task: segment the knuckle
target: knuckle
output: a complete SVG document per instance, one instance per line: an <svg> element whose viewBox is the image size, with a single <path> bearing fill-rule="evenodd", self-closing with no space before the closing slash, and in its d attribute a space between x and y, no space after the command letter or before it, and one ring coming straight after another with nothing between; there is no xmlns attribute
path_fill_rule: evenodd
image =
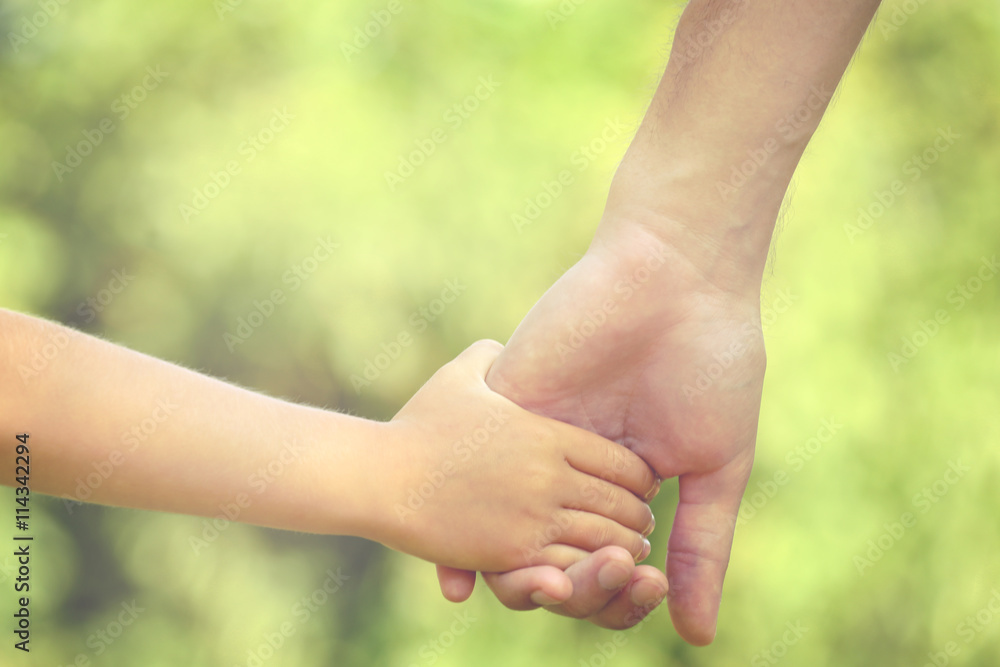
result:
<svg viewBox="0 0 1000 667"><path fill-rule="evenodd" d="M589 604L585 602L576 600L572 598L563 603L561 609L560 614L577 619L586 619L594 613Z"/></svg>
<svg viewBox="0 0 1000 667"><path fill-rule="evenodd" d="M470 347L489 351L498 351L503 349L503 345L497 341L492 339L480 339L473 343Z"/></svg>
<svg viewBox="0 0 1000 667"><path fill-rule="evenodd" d="M615 542L614 538L612 525L608 522L602 522L602 524L593 532L595 543L598 547L602 547L610 545Z"/></svg>
<svg viewBox="0 0 1000 667"><path fill-rule="evenodd" d="M606 508L612 515L616 516L621 514L625 511L626 499L624 494L619 491L617 487L610 486L607 491L605 500Z"/></svg>
<svg viewBox="0 0 1000 667"><path fill-rule="evenodd" d="M614 482L623 466L622 459L621 446L609 441L605 446L605 463L601 472L601 478L610 482Z"/></svg>

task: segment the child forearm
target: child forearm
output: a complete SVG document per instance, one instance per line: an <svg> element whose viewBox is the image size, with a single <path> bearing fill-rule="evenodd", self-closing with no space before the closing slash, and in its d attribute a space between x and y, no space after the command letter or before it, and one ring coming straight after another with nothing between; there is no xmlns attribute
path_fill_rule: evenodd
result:
<svg viewBox="0 0 1000 667"><path fill-rule="evenodd" d="M371 477L362 469L369 457L360 457L358 443L375 443L381 424L295 404L257 394L50 322L0 309L0 424L5 434L30 433L32 490L97 503L208 516L231 514L238 507L239 521L302 531L361 535L365 533L372 504L361 481ZM13 479L12 457L5 457L4 484Z"/></svg>

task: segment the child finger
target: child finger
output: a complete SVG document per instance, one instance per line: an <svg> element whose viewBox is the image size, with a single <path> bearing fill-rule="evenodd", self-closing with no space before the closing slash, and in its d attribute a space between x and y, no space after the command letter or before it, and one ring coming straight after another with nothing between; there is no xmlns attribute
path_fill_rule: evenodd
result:
<svg viewBox="0 0 1000 667"><path fill-rule="evenodd" d="M648 505L626 489L613 483L589 475L581 474L578 478L578 492L571 502L571 507L604 516L644 535L650 534L655 524L655 519Z"/></svg>
<svg viewBox="0 0 1000 667"><path fill-rule="evenodd" d="M567 510L556 514L559 522L559 535L551 542L564 544L592 552L607 546L619 546L626 549L639 561L648 555L650 548L649 542L638 532L628 528L615 521L594 513L577 510Z"/></svg>
<svg viewBox="0 0 1000 667"><path fill-rule="evenodd" d="M565 427L573 430L573 443L565 453L566 458L573 467L580 471L611 482L627 489L639 497L648 501L654 497L659 489L660 480L646 462L628 448L584 430L569 425Z"/></svg>
<svg viewBox="0 0 1000 667"><path fill-rule="evenodd" d="M563 544L549 544L540 549L534 549L528 554L530 567L548 565L564 570L589 556L590 552L576 547Z"/></svg>

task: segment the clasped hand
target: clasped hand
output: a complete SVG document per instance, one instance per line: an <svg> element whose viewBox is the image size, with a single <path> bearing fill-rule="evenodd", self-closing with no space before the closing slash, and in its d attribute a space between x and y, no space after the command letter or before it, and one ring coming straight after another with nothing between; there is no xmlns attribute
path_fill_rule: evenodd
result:
<svg viewBox="0 0 1000 667"><path fill-rule="evenodd" d="M485 582L504 605L519 610L539 607L615 629L633 626L666 597L677 633L694 645L712 642L740 502L752 465L765 362L759 315L759 297L714 285L688 258L642 226L617 221L603 223L586 255L549 290L526 317L487 374L489 387L533 412L578 426L623 444L644 459L662 479L679 478L679 498L669 539L665 573L648 565L636 566L631 554L616 545L576 555L571 562L541 559L535 566L502 573L484 573ZM476 573L439 566L438 574L444 596L458 602L472 594ZM730 361L723 373L709 372L723 351Z"/></svg>

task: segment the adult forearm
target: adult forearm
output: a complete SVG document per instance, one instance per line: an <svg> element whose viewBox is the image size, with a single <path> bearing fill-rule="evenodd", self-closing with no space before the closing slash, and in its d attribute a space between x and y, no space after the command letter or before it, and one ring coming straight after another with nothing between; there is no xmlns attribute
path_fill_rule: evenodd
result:
<svg viewBox="0 0 1000 667"><path fill-rule="evenodd" d="M350 443L369 437L374 423L287 402L261 395L46 321L0 309L0 425L7 434L30 432L32 490L82 501L206 516L221 516L255 524L306 531L359 534L365 496L353 483L364 475L350 475L361 463ZM4 475L3 483L12 483L12 471Z"/></svg>
<svg viewBox="0 0 1000 667"><path fill-rule="evenodd" d="M608 205L610 219L638 219L725 283L730 266L738 265L743 273L761 274L777 214L793 172L879 4L878 0L775 0L767 3L744 0L692 0L680 18L667 68L644 119L614 179Z"/></svg>

